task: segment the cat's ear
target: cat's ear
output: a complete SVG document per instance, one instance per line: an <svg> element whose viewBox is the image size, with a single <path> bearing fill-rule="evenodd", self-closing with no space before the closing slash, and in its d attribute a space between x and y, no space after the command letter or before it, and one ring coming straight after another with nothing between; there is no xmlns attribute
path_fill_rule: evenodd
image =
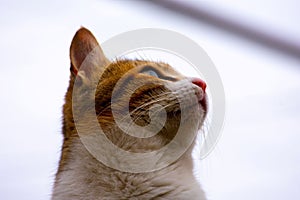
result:
<svg viewBox="0 0 300 200"><path fill-rule="evenodd" d="M73 38L70 49L71 72L75 77L79 75L85 78L89 79L95 76L94 74L98 74L103 71L105 66L109 65L109 60L105 56L101 48L96 39L90 31L83 27L78 30Z"/></svg>

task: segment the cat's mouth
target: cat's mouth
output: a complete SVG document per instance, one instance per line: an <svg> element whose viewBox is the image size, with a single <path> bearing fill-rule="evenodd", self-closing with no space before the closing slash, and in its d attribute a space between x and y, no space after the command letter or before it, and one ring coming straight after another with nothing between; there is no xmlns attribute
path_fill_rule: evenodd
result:
<svg viewBox="0 0 300 200"><path fill-rule="evenodd" d="M205 112L207 112L208 106L207 101L207 97L205 93L204 96L201 100L198 101L198 102Z"/></svg>

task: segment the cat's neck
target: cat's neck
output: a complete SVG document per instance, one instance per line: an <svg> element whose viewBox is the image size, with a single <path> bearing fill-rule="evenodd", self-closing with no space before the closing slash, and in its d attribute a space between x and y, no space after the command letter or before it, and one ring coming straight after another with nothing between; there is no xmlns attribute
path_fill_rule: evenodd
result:
<svg viewBox="0 0 300 200"><path fill-rule="evenodd" d="M202 191L199 185L195 179L192 172L193 165L191 156L187 154L183 156L177 161L171 165L161 170L149 173L140 173L138 174L122 172L112 169L104 165L93 157L82 144L79 138L75 138L72 142L72 146L69 147L69 154L67 160L64 165L60 167L59 173L56 180L57 184L55 185L53 199L69 199L73 197L77 197L83 195L82 198L87 199L98 199L94 197L99 197L99 199L105 199L106 196L113 200L112 195L117 199L125 198L150 199L155 197L157 199L173 198L186 199L205 199Z"/></svg>

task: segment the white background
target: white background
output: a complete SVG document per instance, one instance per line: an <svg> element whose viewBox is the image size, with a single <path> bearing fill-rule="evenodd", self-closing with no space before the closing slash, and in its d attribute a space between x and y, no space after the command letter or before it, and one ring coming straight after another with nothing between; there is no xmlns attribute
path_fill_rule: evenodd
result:
<svg viewBox="0 0 300 200"><path fill-rule="evenodd" d="M192 39L204 48L215 64L222 78L227 99L226 118L221 138L214 152L199 164L198 175L210 200L263 200L300 199L300 144L300 111L300 60L286 56L212 27L175 14L157 7L135 1L47 1L1 1L0 3L0 23L1 27L0 48L1 65L0 70L0 120L1 135L0 146L0 199L26 199L34 200L49 199L59 156L62 138L61 133L61 112L64 94L68 85L69 73L69 46L74 33L81 25L90 29L98 39L100 43L119 33L135 29L149 27L170 29L181 33ZM289 39L299 45L299 3L293 0L283 1L224 1L188 1L195 6L203 6L219 14L229 15L231 18Z"/></svg>

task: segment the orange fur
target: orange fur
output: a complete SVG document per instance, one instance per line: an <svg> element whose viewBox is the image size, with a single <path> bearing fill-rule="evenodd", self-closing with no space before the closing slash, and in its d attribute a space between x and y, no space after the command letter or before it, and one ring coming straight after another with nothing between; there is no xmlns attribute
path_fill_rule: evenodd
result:
<svg viewBox="0 0 300 200"><path fill-rule="evenodd" d="M161 148L170 142L176 134L180 121L180 106L169 94L159 103L166 108L168 120L161 131L156 135L149 138L137 138L123 133L115 124L110 105L113 90L117 91L117 112L123 112L124 106L127 102L123 102L123 95L129 92L133 94L130 100L129 108L132 113L132 117L138 125L143 126L149 124L149 114L148 110L151 105L151 101L155 101L158 95L170 92L165 85L186 79L166 63L137 60L121 60L111 63L106 58L93 35L86 28L82 28L75 34L70 48L71 72L69 87L65 97L65 103L63 109L63 132L64 138L61 157L56 177L52 199L179 199L205 199L204 195L193 175L193 167L191 153L193 146L177 161L164 169L143 174L122 172L108 167L97 160L89 153L81 142L74 121L72 107L72 96L75 78L79 78L82 90L88 90L92 84L98 84L95 96L83 96L80 105L81 117L87 119L92 116L85 114L87 109L95 109L99 123L107 137L118 147L130 152L150 152ZM162 78L154 77L140 72L147 66L156 69ZM202 112L199 119L184 119L188 129L190 123L197 123L202 124L206 112L197 107ZM88 54L95 48L98 48L83 71L80 67ZM95 107L85 104L84 98L95 98ZM142 107L145 110L138 110L138 118L135 118L136 113L134 109L145 105L149 102L149 106ZM134 91L134 86L141 82L147 82L144 86ZM93 126L86 123L86 135ZM195 112L195 105L190 105L189 109L191 113ZM98 73L103 73L98 82ZM196 87L191 84L192 92Z"/></svg>

